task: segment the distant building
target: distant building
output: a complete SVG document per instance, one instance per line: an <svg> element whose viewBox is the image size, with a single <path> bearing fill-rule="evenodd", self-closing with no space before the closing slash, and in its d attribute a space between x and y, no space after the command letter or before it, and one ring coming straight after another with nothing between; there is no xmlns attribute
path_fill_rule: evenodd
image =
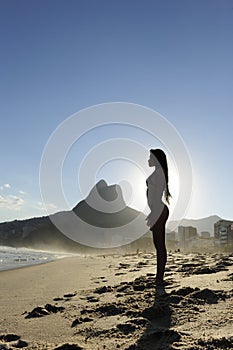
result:
<svg viewBox="0 0 233 350"><path fill-rule="evenodd" d="M178 229L178 234L179 240L183 240L188 241L191 239L197 238L197 229L195 227L189 226L179 226Z"/></svg>
<svg viewBox="0 0 233 350"><path fill-rule="evenodd" d="M197 243L198 237L197 230L195 227L189 226L179 226L178 229L178 234L179 246L182 248L196 245Z"/></svg>
<svg viewBox="0 0 233 350"><path fill-rule="evenodd" d="M201 238L206 239L210 239L210 233L207 231L202 231L201 234Z"/></svg>
<svg viewBox="0 0 233 350"><path fill-rule="evenodd" d="M225 220L220 220L214 224L214 232L215 242L216 244L225 245L232 245L233 243L233 221Z"/></svg>

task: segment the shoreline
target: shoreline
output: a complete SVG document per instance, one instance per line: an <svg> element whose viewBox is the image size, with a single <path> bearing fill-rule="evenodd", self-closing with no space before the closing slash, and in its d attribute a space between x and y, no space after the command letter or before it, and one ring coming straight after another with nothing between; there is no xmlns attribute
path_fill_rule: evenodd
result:
<svg viewBox="0 0 233 350"><path fill-rule="evenodd" d="M38 262L31 264L15 267L10 268L12 267L5 268L0 270L0 275L3 272L8 271L24 269L32 267L39 265L49 264L49 263L59 260L68 258L70 257L63 257L59 258L60 257L52 259L51 260Z"/></svg>
<svg viewBox="0 0 233 350"><path fill-rule="evenodd" d="M73 253L57 251L41 250L29 248L19 248L4 246L0 246L0 272L5 271L27 267L47 263L58 260L63 258L75 256L81 256L81 253Z"/></svg>

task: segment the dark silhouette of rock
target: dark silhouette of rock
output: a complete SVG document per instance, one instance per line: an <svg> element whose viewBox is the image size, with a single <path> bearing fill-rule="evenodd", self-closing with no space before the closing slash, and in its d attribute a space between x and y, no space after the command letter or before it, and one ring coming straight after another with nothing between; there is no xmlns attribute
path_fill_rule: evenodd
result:
<svg viewBox="0 0 233 350"><path fill-rule="evenodd" d="M100 180L93 188L90 192L86 199L80 202L73 208L73 212L84 221L91 225L99 227L108 228L117 227L125 225L133 220L140 213L132 208L127 207L125 202L123 198L121 189L119 185L114 185L108 186L104 180Z"/></svg>

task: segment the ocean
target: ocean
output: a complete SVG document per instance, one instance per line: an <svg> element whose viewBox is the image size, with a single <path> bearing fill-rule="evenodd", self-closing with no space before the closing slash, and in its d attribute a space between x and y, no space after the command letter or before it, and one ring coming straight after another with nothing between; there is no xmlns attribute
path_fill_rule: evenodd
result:
<svg viewBox="0 0 233 350"><path fill-rule="evenodd" d="M13 269L32 265L39 264L51 261L70 256L73 256L73 254L59 253L50 252L31 249L23 248L16 248L4 246L0 246L0 271Z"/></svg>

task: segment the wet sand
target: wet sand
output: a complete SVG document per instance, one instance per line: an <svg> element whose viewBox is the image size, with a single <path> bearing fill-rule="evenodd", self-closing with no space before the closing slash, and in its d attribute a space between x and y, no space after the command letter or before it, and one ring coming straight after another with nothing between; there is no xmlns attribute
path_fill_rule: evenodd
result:
<svg viewBox="0 0 233 350"><path fill-rule="evenodd" d="M32 349L75 350L86 349L95 350L110 349L137 350L172 349L194 350L205 349L233 349L233 254L191 254L173 253L169 254L164 287L155 285L155 254L146 254L78 257L68 258L44 264L8 271L0 272L0 350L17 348Z"/></svg>

